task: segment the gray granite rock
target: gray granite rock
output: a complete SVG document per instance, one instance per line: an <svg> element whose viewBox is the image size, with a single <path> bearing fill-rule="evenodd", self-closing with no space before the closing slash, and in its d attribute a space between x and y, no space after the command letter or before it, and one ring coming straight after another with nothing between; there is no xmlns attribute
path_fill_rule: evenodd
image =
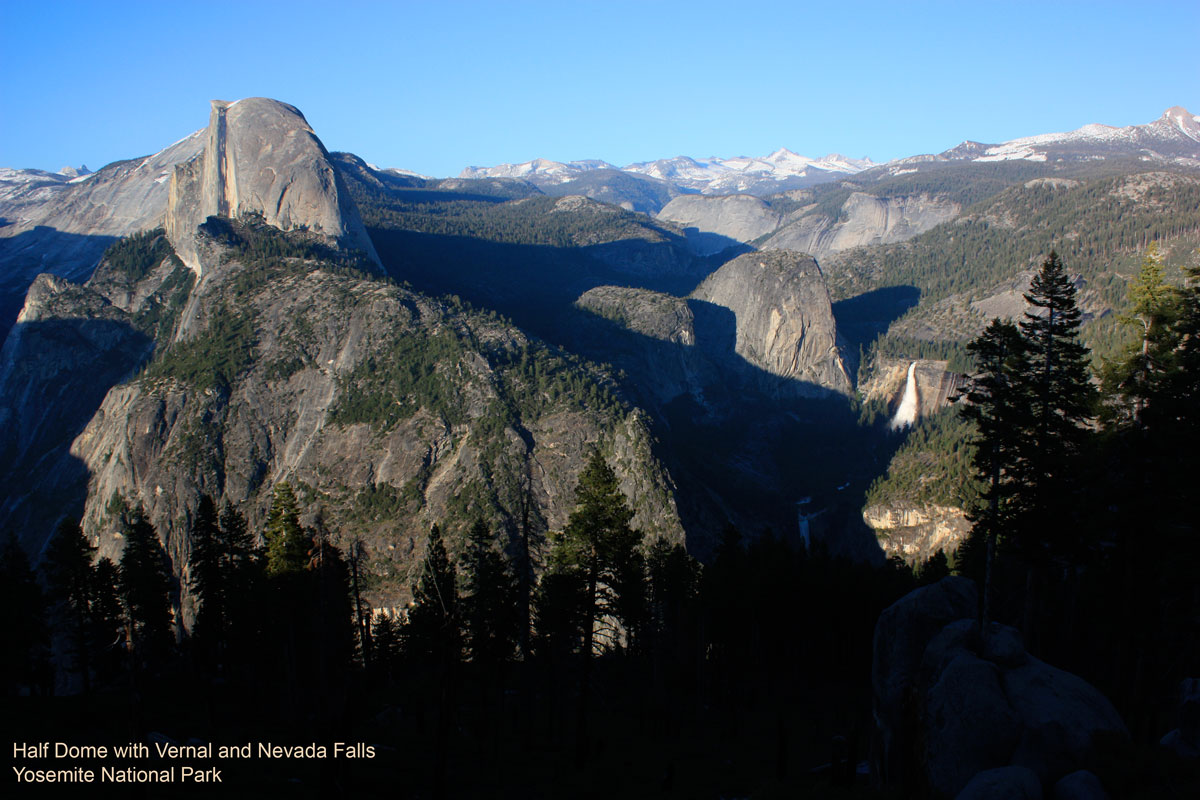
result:
<svg viewBox="0 0 1200 800"><path fill-rule="evenodd" d="M955 800L1040 800L1043 796L1042 788L1035 774L1026 768L1010 766L986 770L976 774L964 788L955 796Z"/></svg>
<svg viewBox="0 0 1200 800"><path fill-rule="evenodd" d="M916 713L908 704L913 694L926 646L948 623L976 616L977 594L974 582L960 577L948 577L937 583L914 590L883 611L877 622L874 635L872 678L875 731L872 749L872 769L877 778L887 784L903 783L906 774L913 766L907 752L909 735L904 722Z"/></svg>
<svg viewBox="0 0 1200 800"><path fill-rule="evenodd" d="M838 347L837 332L825 280L815 260L803 254L790 252L756 252L743 255L727 263L703 281L692 294L693 298L731 310L735 319L735 352L749 362L773 375L798 381L797 390L811 394L820 394L828 391L849 395L852 383Z"/></svg>
<svg viewBox="0 0 1200 800"><path fill-rule="evenodd" d="M1053 800L1109 800L1109 796L1099 778L1091 772L1086 770L1078 770L1063 777L1054 785Z"/></svg>
<svg viewBox="0 0 1200 800"><path fill-rule="evenodd" d="M268 98L250 98L233 103L213 100L203 153L175 168L171 181L166 217L167 234L181 260L198 273L202 265L195 229L210 216L239 217L257 215L270 225L286 231L307 231L336 244L364 251L378 264L377 256L354 205L330 156L298 109Z"/></svg>

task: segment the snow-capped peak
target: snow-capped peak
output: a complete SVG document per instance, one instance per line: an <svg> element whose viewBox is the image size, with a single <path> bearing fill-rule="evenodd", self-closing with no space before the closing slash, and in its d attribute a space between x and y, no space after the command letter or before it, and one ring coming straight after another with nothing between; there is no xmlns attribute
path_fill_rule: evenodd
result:
<svg viewBox="0 0 1200 800"><path fill-rule="evenodd" d="M583 173L598 169L616 169L611 164L598 160L574 161L566 163L540 158L517 164L503 164L492 167L467 167L459 175L459 179L496 178L522 178L541 183L561 183L572 179Z"/></svg>
<svg viewBox="0 0 1200 800"><path fill-rule="evenodd" d="M1180 106L1168 108L1160 120L1174 126L1185 135L1194 140L1200 141L1200 115L1194 115L1186 109Z"/></svg>
<svg viewBox="0 0 1200 800"><path fill-rule="evenodd" d="M1196 158L1200 153L1194 146L1200 142L1200 118L1177 106L1169 109L1157 120L1149 124L1120 127L1091 123L1069 132L1041 134L1017 139L989 148L979 161L992 161L1020 159L1046 161L1048 148L1086 148L1098 155L1104 151L1125 150L1161 157L1181 156Z"/></svg>

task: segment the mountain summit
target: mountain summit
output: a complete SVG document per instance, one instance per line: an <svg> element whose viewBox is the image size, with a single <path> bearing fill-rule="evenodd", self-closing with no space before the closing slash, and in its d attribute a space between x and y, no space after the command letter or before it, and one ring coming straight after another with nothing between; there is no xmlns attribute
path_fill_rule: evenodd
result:
<svg viewBox="0 0 1200 800"><path fill-rule="evenodd" d="M1200 162L1200 118L1179 105L1166 110L1160 118L1148 124L1117 127L1093 123L1069 132L1051 133L1019 138L988 148L984 154L973 159L980 162L1011 160L1045 161L1090 159L1123 155L1131 155L1167 160L1184 159L1190 162Z"/></svg>
<svg viewBox="0 0 1200 800"><path fill-rule="evenodd" d="M196 228L211 216L231 217L261 216L266 223L285 231L308 231L334 243L364 251L378 264L378 259L357 210L327 152L298 108L268 98L251 98L232 103L214 99L202 153L175 167L171 180L166 219L167 235L181 260L197 273L201 263L197 249Z"/></svg>
<svg viewBox="0 0 1200 800"><path fill-rule="evenodd" d="M855 159L836 154L814 159L781 148L767 156L699 159L685 156L635 163L619 168L600 160L586 160L563 163L540 158L519 164L503 164L492 167L467 167L459 178L522 178L542 187L558 185L576 180L590 172L604 170L617 171L667 182L681 190L706 194L756 193L765 194L812 185L856 173L877 165L869 159Z"/></svg>

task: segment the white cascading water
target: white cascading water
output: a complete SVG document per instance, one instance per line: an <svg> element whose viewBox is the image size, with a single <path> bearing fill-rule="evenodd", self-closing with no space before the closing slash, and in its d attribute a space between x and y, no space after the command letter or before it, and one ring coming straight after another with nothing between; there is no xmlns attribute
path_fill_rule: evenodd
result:
<svg viewBox="0 0 1200 800"><path fill-rule="evenodd" d="M916 361L909 365L904 393L896 412L889 426L891 430L896 430L913 425L916 419L918 408L918 395L915 376Z"/></svg>

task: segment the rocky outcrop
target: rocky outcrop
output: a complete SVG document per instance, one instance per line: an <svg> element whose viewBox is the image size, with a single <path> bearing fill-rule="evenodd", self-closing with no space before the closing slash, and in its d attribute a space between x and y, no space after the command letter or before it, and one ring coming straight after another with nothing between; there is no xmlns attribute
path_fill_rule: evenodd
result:
<svg viewBox="0 0 1200 800"><path fill-rule="evenodd" d="M819 259L836 252L863 246L904 241L958 216L962 208L956 203L926 194L890 197L879 197L861 192L851 192L834 218L808 205L782 215L761 199L748 195L704 196L686 195L675 198L659 212L658 219L682 225L687 230L689 245L699 254L716 253L738 242L745 243L760 241L763 250L792 250L808 253Z"/></svg>
<svg viewBox="0 0 1200 800"><path fill-rule="evenodd" d="M905 241L957 216L961 209L958 204L924 194L892 197L879 197L854 191L845 201L836 220L820 214L810 214L782 228L762 244L763 249L785 249L810 253L817 258L856 247Z"/></svg>
<svg viewBox="0 0 1200 800"><path fill-rule="evenodd" d="M962 791L956 796L955 800L1042 800L1044 795L1038 778L1032 771L1022 767L1002 767L983 771L975 775Z"/></svg>
<svg viewBox="0 0 1200 800"><path fill-rule="evenodd" d="M1180 705L1178 719L1179 726L1164 736L1160 742L1162 746L1170 750L1182 758L1189 759L1200 759L1200 677L1182 680L1179 690Z"/></svg>
<svg viewBox="0 0 1200 800"><path fill-rule="evenodd" d="M25 292L39 273L50 273L80 283L88 278L106 248L119 237L163 226L170 178L176 164L192 159L203 147L203 132L197 132L151 156L117 162L82 177L68 180L63 176L38 180L19 179L14 170L10 180L0 180L0 248L0 337L4 336L23 303Z"/></svg>
<svg viewBox="0 0 1200 800"><path fill-rule="evenodd" d="M960 578L950 578L910 593L882 613L876 627L873 678L875 724L874 771L881 783L901 787L925 786L934 798L999 796L982 791L999 778L988 771L1006 767L1019 767L1035 776L1040 792L1092 761L1099 739L1129 737L1123 722L1107 699L1079 677L1050 666L1025 652L1017 630L993 623L982 637L975 619L975 584Z"/></svg>
<svg viewBox="0 0 1200 800"><path fill-rule="evenodd" d="M657 215L657 219L679 224L687 231L689 245L697 254L706 255L719 252L737 243L747 243L774 232L782 222L781 215L759 198L749 195L707 196L697 195L684 195L673 198Z"/></svg>
<svg viewBox="0 0 1200 800"><path fill-rule="evenodd" d="M697 320L688 300L645 289L610 286L602 286L587 290L575 304L600 318L580 321L577 332L582 344L628 374L643 403L658 408L687 393L702 408L705 404L705 388L720 380L720 373L709 353L699 346L702 333L697 331Z"/></svg>
<svg viewBox="0 0 1200 800"><path fill-rule="evenodd" d="M703 281L692 294L692 298L732 311L735 323L734 351L748 362L772 375L794 381L795 390L806 394L851 393L851 382L838 347L836 328L823 275L815 260L803 254L790 252L757 252L743 255L727 263Z"/></svg>
<svg viewBox="0 0 1200 800"><path fill-rule="evenodd" d="M89 475L83 525L107 555L121 550L112 499L145 506L178 573L183 571L190 548L186 528L202 493L240 505L255 528L263 521L274 484L285 479L297 486L310 515L318 514L337 540L357 536L371 554L375 605L396 605L408 590L423 539L435 521L453 530L481 513L499 530L514 530L523 502L532 501L531 520L540 530L562 527L574 505L573 486L591 448L600 447L614 466L637 514L633 522L650 535L683 540L669 478L653 458L647 421L637 412L605 412L543 397L511 353L540 347L499 322L451 311L442 304L388 284L326 271L319 263L281 263L264 276L245 271L236 253L223 253L220 270L209 271L194 291L204 324L189 340L178 340L137 379L111 389L69 451ZM421 388L406 376L411 363L427 364L434 373ZM239 362L237 346L250 348Z"/></svg>
<svg viewBox="0 0 1200 800"><path fill-rule="evenodd" d="M690 347L696 345L695 320L686 300L650 290L612 286L601 286L589 290L578 299L577 305L615 322L627 329L654 339Z"/></svg>
<svg viewBox="0 0 1200 800"><path fill-rule="evenodd" d="M378 264L375 250L338 172L326 150L297 108L267 98L251 98L232 103L214 100L201 154L176 167L172 175L166 215L166 232L182 262L198 273L202 270L195 230L210 216L236 218L259 215L268 225L287 231L305 231L338 245L363 251Z"/></svg>
<svg viewBox="0 0 1200 800"><path fill-rule="evenodd" d="M79 499L85 477L81 466L66 453L70 441L83 429L102 401L109 387L128 376L151 351L152 341L135 327L129 315L93 290L50 275L40 275L29 290L24 308L0 352L0 524L21 534L32 552L38 552L60 515L80 511Z"/></svg>
<svg viewBox="0 0 1200 800"><path fill-rule="evenodd" d="M903 785L914 780L908 729L904 725L904 720L911 715L909 695L916 680L926 646L947 625L955 620L974 617L977 612L977 592L974 584L966 578L951 577L912 592L882 612L877 622L874 635L872 677L875 730L872 743L872 774L886 785Z"/></svg>
<svg viewBox="0 0 1200 800"><path fill-rule="evenodd" d="M940 550L949 553L955 550L969 534L971 526L964 511L959 508L934 504L915 504L889 505L875 504L866 506L862 513L863 520L875 533L880 546L888 557L897 557L914 566L924 564Z"/></svg>
<svg viewBox="0 0 1200 800"><path fill-rule="evenodd" d="M1087 770L1079 770L1062 778L1055 784L1052 796L1053 800L1109 800L1109 796L1099 778L1093 773Z"/></svg>

